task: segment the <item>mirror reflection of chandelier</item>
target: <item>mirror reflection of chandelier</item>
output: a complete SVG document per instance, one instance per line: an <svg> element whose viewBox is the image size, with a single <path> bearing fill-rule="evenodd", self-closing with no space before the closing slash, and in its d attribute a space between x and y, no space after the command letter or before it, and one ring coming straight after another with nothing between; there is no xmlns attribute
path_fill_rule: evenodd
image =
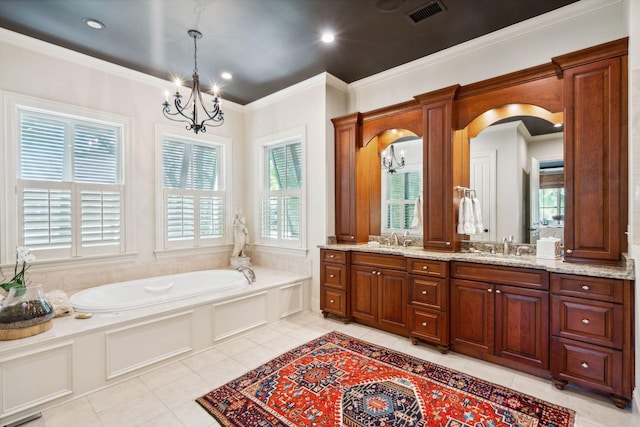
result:
<svg viewBox="0 0 640 427"><path fill-rule="evenodd" d="M186 130L192 130L197 134L200 132L206 132L206 128L205 124L216 127L222 125L224 121L224 117L221 107L221 100L214 85L213 102L213 106L211 110L207 110L204 103L200 87L197 63L197 39L202 38L202 33L196 30L189 30L188 35L194 39L194 69L192 77L192 83L191 92L188 98L183 105L182 96L179 91L180 82L178 81L173 103L176 111L172 111L168 98L170 93L165 92L165 100L162 111L165 117L174 121L187 123ZM202 115L199 115L201 109Z"/></svg>
<svg viewBox="0 0 640 427"><path fill-rule="evenodd" d="M393 143L388 148L389 153L387 156L387 150L383 151L382 156L382 164L383 168L386 168L388 173L396 173L397 170L404 168L405 162L404 151L400 152L401 157L399 161L396 157Z"/></svg>

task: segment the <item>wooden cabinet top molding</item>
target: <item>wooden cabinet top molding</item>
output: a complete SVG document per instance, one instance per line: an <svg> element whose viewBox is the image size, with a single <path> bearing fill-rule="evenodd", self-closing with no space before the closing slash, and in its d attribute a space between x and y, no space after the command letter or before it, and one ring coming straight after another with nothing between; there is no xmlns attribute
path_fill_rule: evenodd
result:
<svg viewBox="0 0 640 427"><path fill-rule="evenodd" d="M614 41L602 44L578 51L552 58L552 62L563 70L597 61L623 56L628 54L628 36Z"/></svg>

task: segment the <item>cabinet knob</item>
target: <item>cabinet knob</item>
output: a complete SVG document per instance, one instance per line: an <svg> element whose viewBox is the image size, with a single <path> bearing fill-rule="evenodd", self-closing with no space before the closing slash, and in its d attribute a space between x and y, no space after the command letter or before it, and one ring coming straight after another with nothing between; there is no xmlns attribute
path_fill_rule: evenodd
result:
<svg viewBox="0 0 640 427"><path fill-rule="evenodd" d="M590 323L589 319L585 318L586 319L582 319L582 323L586 325Z"/></svg>
<svg viewBox="0 0 640 427"><path fill-rule="evenodd" d="M569 254L571 254L573 251L570 249L565 249L565 252Z"/></svg>
<svg viewBox="0 0 640 427"><path fill-rule="evenodd" d="M328 257L333 258L334 258L334 255L332 254Z"/></svg>
<svg viewBox="0 0 640 427"><path fill-rule="evenodd" d="M583 285L582 284L581 289L586 290L590 290L590 286L586 285Z"/></svg>
<svg viewBox="0 0 640 427"><path fill-rule="evenodd" d="M378 272L375 274L380 275L381 275L381 272Z"/></svg>
<svg viewBox="0 0 640 427"><path fill-rule="evenodd" d="M423 295L427 295L428 292L425 290L423 290L422 293Z"/></svg>
<svg viewBox="0 0 640 427"><path fill-rule="evenodd" d="M330 299L330 303L334 303L336 301L332 299L331 301Z"/></svg>
<svg viewBox="0 0 640 427"><path fill-rule="evenodd" d="M427 322L422 322L421 326L422 325L424 327L428 326L427 325Z"/></svg>
<svg viewBox="0 0 640 427"><path fill-rule="evenodd" d="M496 294L501 294L501 290L496 290Z"/></svg>
<svg viewBox="0 0 640 427"><path fill-rule="evenodd" d="M488 288L487 291L491 293L492 291L493 293L493 289L492 288Z"/></svg>
<svg viewBox="0 0 640 427"><path fill-rule="evenodd" d="M376 273L375 269L374 271L373 269L372 274L375 275Z"/></svg>
<svg viewBox="0 0 640 427"><path fill-rule="evenodd" d="M330 274L330 278L334 278L336 276L334 274Z"/></svg>
<svg viewBox="0 0 640 427"><path fill-rule="evenodd" d="M421 268L424 270L428 270L428 265L427 267L426 265Z"/></svg>
<svg viewBox="0 0 640 427"><path fill-rule="evenodd" d="M451 245L451 242L446 242L446 245L449 246Z"/></svg>
<svg viewBox="0 0 640 427"><path fill-rule="evenodd" d="M586 369L590 367L589 366L588 363L584 362L582 362L581 364L581 368L582 367Z"/></svg>

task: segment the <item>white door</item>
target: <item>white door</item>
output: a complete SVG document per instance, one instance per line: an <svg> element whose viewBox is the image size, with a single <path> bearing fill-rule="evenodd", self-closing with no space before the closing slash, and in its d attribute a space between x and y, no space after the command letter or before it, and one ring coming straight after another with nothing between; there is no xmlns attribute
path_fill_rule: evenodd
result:
<svg viewBox="0 0 640 427"><path fill-rule="evenodd" d="M489 150L471 154L470 160L470 188L475 190L476 196L480 201L482 207L483 229L484 233L471 236L471 240L480 241L497 241L496 230L496 190L497 188L496 150Z"/></svg>
<svg viewBox="0 0 640 427"><path fill-rule="evenodd" d="M530 185L530 207L529 242L534 245L539 239L540 228L539 225L539 200L540 178L540 161L532 157L531 160Z"/></svg>

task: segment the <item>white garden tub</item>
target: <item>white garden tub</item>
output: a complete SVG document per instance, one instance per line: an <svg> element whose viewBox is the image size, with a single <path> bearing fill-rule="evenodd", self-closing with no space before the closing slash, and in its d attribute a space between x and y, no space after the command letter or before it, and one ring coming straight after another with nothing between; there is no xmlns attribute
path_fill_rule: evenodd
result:
<svg viewBox="0 0 640 427"><path fill-rule="evenodd" d="M71 296L70 300L76 312L105 313L142 308L190 297L236 289L248 285L247 280L242 273L232 269L221 269L217 270L206 270L114 283L90 288L79 292Z"/></svg>

